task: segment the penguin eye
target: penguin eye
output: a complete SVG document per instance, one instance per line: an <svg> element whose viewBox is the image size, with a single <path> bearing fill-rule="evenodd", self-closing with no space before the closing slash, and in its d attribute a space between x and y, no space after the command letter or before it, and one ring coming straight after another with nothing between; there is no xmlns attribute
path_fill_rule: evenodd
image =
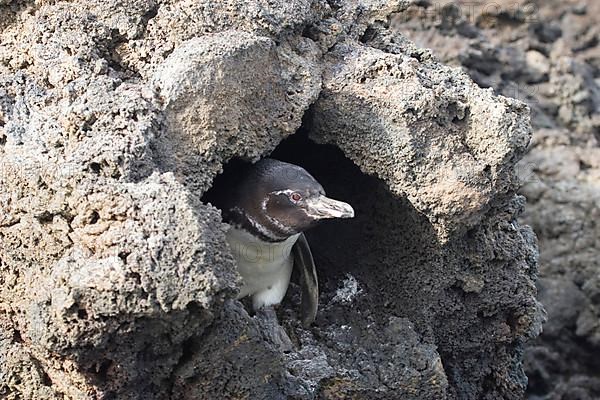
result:
<svg viewBox="0 0 600 400"><path fill-rule="evenodd" d="M302 195L296 192L294 192L290 195L290 199L294 202L297 202L301 200L302 200Z"/></svg>

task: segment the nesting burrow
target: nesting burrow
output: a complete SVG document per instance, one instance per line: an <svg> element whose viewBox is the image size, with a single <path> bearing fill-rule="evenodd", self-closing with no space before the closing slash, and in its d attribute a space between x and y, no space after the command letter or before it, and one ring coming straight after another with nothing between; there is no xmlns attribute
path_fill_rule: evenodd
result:
<svg viewBox="0 0 600 400"><path fill-rule="evenodd" d="M282 141L269 156L274 158L301 166L311 173L324 187L328 196L350 203L355 209L355 218L347 220L327 220L306 232L317 267L320 287L320 311L315 325L340 324L351 324L356 321L356 313L368 313L378 320L387 321L390 315L413 317L427 309L427 301L434 299L428 296L415 296L432 275L436 275L438 238L429 221L412 207L409 201L391 194L384 183L378 178L365 174L334 145L317 144L310 139L306 128L301 128L299 132ZM215 179L211 188L202 200L209 201L213 191L218 190L220 185L234 184L236 178L249 164L238 159L234 159L224 166L224 172ZM290 318L299 318L294 313L298 310L299 293L293 285L284 301Z"/></svg>
<svg viewBox="0 0 600 400"><path fill-rule="evenodd" d="M532 321L520 323L527 314L527 307L537 307L530 297L524 309L523 299L516 301L507 293L531 290L522 265L533 260L514 263L486 238L498 217L484 218L488 222L442 241L439 233L425 215L415 209L409 200L392 193L387 184L378 178L365 173L335 145L317 143L311 140L310 126L304 124L297 133L282 141L268 156L302 166L322 184L328 196L350 203L355 209L355 219L326 221L306 232L318 270L320 289L320 309L309 335L299 326L300 290L294 279L278 312L279 321L296 345L293 359L300 357L305 347L316 348L341 370L359 370L359 387L372 388L373 383L355 355L364 353L366 368L379 369L378 363L387 363L389 375L375 378L379 385L386 385L386 379L392 381L396 395L409 393L403 385L412 378L415 389L432 380L437 384L427 386L432 394L441 395L449 384L455 384L469 373L457 351L467 337L473 348L464 351L462 356L492 366L496 361L479 353L482 345L490 355L497 350L487 339L506 327L502 341L509 343L531 327ZM224 172L213 181L213 189L229 184L249 164L236 159L224 166ZM506 244L517 239L498 235L497 240ZM337 384L335 372L323 387ZM499 213L501 219L513 212L505 210ZM485 268L489 262L496 267ZM519 232L519 241L525 240Z"/></svg>
<svg viewBox="0 0 600 400"><path fill-rule="evenodd" d="M422 270L422 265L431 265L423 259L434 256L437 237L428 220L414 209L408 200L392 195L380 179L365 174L335 146L317 144L309 139L307 130L302 129L299 133L283 141L271 155L276 158L303 166L323 185L328 195L348 202L355 208L355 219L327 221L307 232L320 278L322 312L316 323L353 324L355 313L370 314L377 320L387 322L390 315L410 317L423 310L424 304L411 304L412 292L421 285L414 279L419 275L431 275L429 268Z"/></svg>

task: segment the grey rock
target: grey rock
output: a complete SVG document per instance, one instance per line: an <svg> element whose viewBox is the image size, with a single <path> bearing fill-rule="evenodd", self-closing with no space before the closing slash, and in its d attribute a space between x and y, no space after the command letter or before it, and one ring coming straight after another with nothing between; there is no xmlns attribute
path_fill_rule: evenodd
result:
<svg viewBox="0 0 600 400"><path fill-rule="evenodd" d="M528 204L520 222L531 225L539 238L541 279L538 283L540 299L547 311L548 321L540 338L526 346L525 368L529 377L529 395L531 399L559 399L598 398L597 379L600 325L598 276L600 255L598 220L600 158L598 129L599 113L597 70L600 65L600 48L598 42L600 3L590 0L573 4L557 1L544 2L502 1L492 6L477 2L471 7L459 2L449 3L463 13L453 27L439 24L440 13L427 8L426 4L416 3L409 8L410 13L396 19L395 27L417 43L428 47L445 62L464 66L471 77L483 87L492 87L496 92L522 99L532 109L533 140L524 158L516 167L522 185L520 192L527 197ZM466 36L464 26L469 26L471 32Z"/></svg>
<svg viewBox="0 0 600 400"><path fill-rule="evenodd" d="M337 144L364 172L380 177L396 195L408 198L418 211L426 215L443 240L453 231L464 231L476 224L489 206L494 195L510 187L512 171L504 168L506 162L519 158L524 152L529 141L528 110L521 103L505 98L499 98L478 88L465 74L434 62L421 62L406 54L392 54L362 45L341 43L326 56L323 90L311 113L311 137L320 142Z"/></svg>
<svg viewBox="0 0 600 400"><path fill-rule="evenodd" d="M526 106L478 88L463 72L439 64L432 55L386 27L391 17L409 7L405 2L239 1L220 2L127 0L102 2L15 2L0 6L0 363L0 397L11 399L204 399L227 398L278 399L397 399L522 398L526 380L520 363L524 340L539 333L543 313L535 298L536 244L532 231L515 220L523 211L523 198L515 194L514 167L530 139ZM308 233L320 274L321 308L315 325L306 331L298 321L299 288L294 283L279 310L251 315L236 297L240 282L218 210L201 199L232 158L251 162L269 154L303 165L321 181L329 193L351 203L358 212L354 220L321 225Z"/></svg>
<svg viewBox="0 0 600 400"><path fill-rule="evenodd" d="M228 31L217 34L206 35L183 44L161 64L152 80L160 92L169 135L161 151L161 161L165 168L175 171L188 185L204 191L223 163L234 155L254 161L274 148L281 139L293 133L299 128L303 113L318 95L320 87L320 68L316 62L319 52L311 41L299 39L278 46L270 39L239 31Z"/></svg>
<svg viewBox="0 0 600 400"><path fill-rule="evenodd" d="M577 318L581 312L586 306L586 298L579 288L570 281L545 278L538 281L539 293L539 299L545 306L549 313L547 316L548 321L543 328L544 335L549 336L560 337L564 330L573 329L576 323Z"/></svg>

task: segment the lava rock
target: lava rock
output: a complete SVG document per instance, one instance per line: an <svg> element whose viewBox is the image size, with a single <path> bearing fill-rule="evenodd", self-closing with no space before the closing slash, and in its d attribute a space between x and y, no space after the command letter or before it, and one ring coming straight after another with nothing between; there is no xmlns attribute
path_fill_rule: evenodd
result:
<svg viewBox="0 0 600 400"><path fill-rule="evenodd" d="M93 3L76 0L72 2L12 2L0 5L0 391L0 397L32 399L74 398L163 399L255 398L260 399L397 399L522 398L526 382L521 363L524 341L539 332L543 314L534 294L538 251L532 230L517 221L525 203L516 193L515 166L531 138L527 106L477 87L464 73L440 64L432 55L391 30L389 21L409 5L395 2L321 1L112 1ZM250 315L236 297L240 282L219 212L201 198L231 162L251 162L268 155L306 166L333 196L352 203L357 218L324 224L308 233L320 276L321 308L313 328L304 330L297 319L299 289L293 284L278 311ZM465 25L458 20L443 29Z"/></svg>

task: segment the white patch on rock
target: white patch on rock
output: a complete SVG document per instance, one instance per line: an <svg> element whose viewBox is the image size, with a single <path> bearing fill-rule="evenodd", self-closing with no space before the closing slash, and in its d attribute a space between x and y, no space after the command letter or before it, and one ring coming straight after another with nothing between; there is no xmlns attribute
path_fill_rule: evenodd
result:
<svg viewBox="0 0 600 400"><path fill-rule="evenodd" d="M335 295L331 302L336 303L347 303L351 302L354 298L362 293L363 289L359 285L358 281L351 274L347 274L342 286L337 290Z"/></svg>

